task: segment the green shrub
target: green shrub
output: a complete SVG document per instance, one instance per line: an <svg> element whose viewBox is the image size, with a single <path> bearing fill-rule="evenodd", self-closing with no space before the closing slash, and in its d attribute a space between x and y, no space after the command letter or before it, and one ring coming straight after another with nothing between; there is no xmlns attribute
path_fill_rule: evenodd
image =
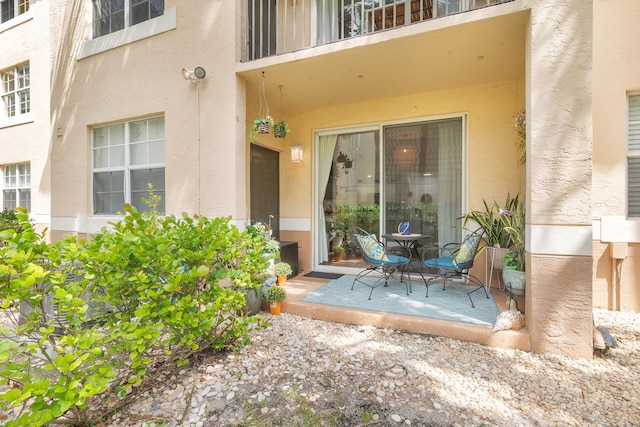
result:
<svg viewBox="0 0 640 427"><path fill-rule="evenodd" d="M6 413L8 409L19 408L5 426L40 426L58 419L67 424L83 425L96 423L102 415L127 402L134 386L142 383L151 368L167 363L182 365L195 353L207 350L218 350L248 344L250 328L264 326L261 318L244 315L245 291L261 286L260 275L267 265L256 239L229 224L229 218L210 219L200 216L160 217L152 213L143 214L128 205L122 220L94 237L90 242L70 236L53 244L44 243L44 234L35 233L25 213L18 213L17 218L24 230L19 234L12 230L0 231L0 238L8 243L0 249L0 308L11 322L10 327L0 327L0 333L9 338L0 341L0 411ZM48 307L48 300L56 307L55 313Z"/></svg>

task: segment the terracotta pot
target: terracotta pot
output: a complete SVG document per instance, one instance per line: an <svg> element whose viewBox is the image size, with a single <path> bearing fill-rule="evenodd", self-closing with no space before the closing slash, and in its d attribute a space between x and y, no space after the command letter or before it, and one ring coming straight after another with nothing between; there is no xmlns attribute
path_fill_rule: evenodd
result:
<svg viewBox="0 0 640 427"><path fill-rule="evenodd" d="M281 302L277 301L273 302L270 302L269 305L270 313L275 315L279 315L281 311Z"/></svg>
<svg viewBox="0 0 640 427"><path fill-rule="evenodd" d="M341 262L343 258L343 255L340 253L336 253L335 256L335 262Z"/></svg>
<svg viewBox="0 0 640 427"><path fill-rule="evenodd" d="M277 278L277 286L282 286L282 287L286 286L287 275L278 275Z"/></svg>

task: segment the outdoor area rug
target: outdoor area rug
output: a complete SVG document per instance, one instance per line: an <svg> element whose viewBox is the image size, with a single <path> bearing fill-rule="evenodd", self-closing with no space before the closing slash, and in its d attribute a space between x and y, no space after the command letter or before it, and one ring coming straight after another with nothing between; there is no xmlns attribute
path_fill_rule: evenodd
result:
<svg viewBox="0 0 640 427"><path fill-rule="evenodd" d="M318 278L327 279L337 279L343 276L343 274L320 272L312 271L312 272L305 274L304 277Z"/></svg>
<svg viewBox="0 0 640 427"><path fill-rule="evenodd" d="M476 307L472 308L468 297L465 292L466 285L447 284L446 290L442 291L442 283L436 283L429 287L429 298L425 297L426 289L423 281L412 281L412 294L406 295L405 284L396 279L389 280L389 287L380 286L373 290L372 300L367 300L371 289L361 283L357 283L352 291L354 276L344 276L331 281L304 297L301 301L306 302L361 309L398 314L491 326L495 323L499 310L491 294L488 300L482 288L471 294ZM375 281L376 277L362 279Z"/></svg>

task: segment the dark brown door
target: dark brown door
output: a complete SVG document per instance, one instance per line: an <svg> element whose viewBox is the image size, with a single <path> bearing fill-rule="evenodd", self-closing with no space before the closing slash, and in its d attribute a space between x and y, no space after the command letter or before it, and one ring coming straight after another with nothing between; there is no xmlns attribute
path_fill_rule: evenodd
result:
<svg viewBox="0 0 640 427"><path fill-rule="evenodd" d="M279 153L251 143L250 154L251 158L250 169L250 195L251 217L252 223L257 222L261 222L267 224L271 223L274 237L279 240Z"/></svg>

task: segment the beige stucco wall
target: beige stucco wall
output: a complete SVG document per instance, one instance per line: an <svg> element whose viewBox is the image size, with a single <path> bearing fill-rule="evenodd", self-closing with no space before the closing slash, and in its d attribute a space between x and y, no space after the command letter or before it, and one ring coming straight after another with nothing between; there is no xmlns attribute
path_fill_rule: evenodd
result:
<svg viewBox="0 0 640 427"><path fill-rule="evenodd" d="M165 2L165 19L175 13L175 29L76 60L76 46L90 39L90 3L75 1L68 4L67 15L75 18L64 21L66 38L59 41L60 50L67 55L54 76L54 98L62 100L54 112L54 126L64 129L64 135L53 139L55 153L53 185L56 191L53 203L54 231L94 232L114 218L91 215L91 127L162 114L165 118L166 211L170 213L197 212L207 216L232 216L235 221L244 221L246 213L246 147L244 143L244 84L236 78L233 68L236 56L236 39L228 36L236 32L236 13L233 3L215 2L205 8L197 8L184 2L170 1ZM183 67L192 69L197 66L204 67L208 75L197 84L185 80L180 73ZM83 28L81 32L74 33L75 28Z"/></svg>
<svg viewBox="0 0 640 427"><path fill-rule="evenodd" d="M50 63L49 22L50 11L48 2L32 2L28 12L0 25L0 71L30 61L30 79L31 113L27 121L19 117L0 124L0 165L30 162L31 174L31 216L40 228L48 226L50 221L50 209L51 191L49 155L50 127L49 115L50 99Z"/></svg>
<svg viewBox="0 0 640 427"><path fill-rule="evenodd" d="M633 0L624 0L613 3L602 0L594 0L593 87L593 130L594 134L593 153L593 198L594 240L593 277L594 307L635 311L640 311L640 291L639 284L640 260L638 254L640 250L640 218L626 218L626 190L627 93L640 92L640 52L632 42L640 38L640 28L637 24L640 16L640 4ZM626 257L615 262L610 258L610 242L623 242L629 246ZM619 305L616 296L621 295Z"/></svg>
<svg viewBox="0 0 640 427"><path fill-rule="evenodd" d="M526 302L527 324L531 334L532 351L560 353L576 357L591 358L593 353L592 343L591 284L592 270L591 251L592 125L591 102L592 32L592 1L556 1L551 8L546 1L531 1L532 10L527 46L527 249L527 279Z"/></svg>
<svg viewBox="0 0 640 427"><path fill-rule="evenodd" d="M387 98L365 103L348 103L327 109L305 112L295 117L295 132L287 141L287 145L304 144L305 154L313 155L312 139L314 131L374 123L387 123L397 121L423 120L444 115L468 114L468 183L471 208L481 208L482 198L503 200L507 192L516 193L522 188L519 178L516 150L513 146L514 135L511 117L519 110L523 101L519 95L522 82L500 82L493 85L468 87L442 92L423 93L401 98ZM311 217L312 158L303 163L304 167L287 167L283 172L283 183L286 193L292 196L285 206L288 216Z"/></svg>

